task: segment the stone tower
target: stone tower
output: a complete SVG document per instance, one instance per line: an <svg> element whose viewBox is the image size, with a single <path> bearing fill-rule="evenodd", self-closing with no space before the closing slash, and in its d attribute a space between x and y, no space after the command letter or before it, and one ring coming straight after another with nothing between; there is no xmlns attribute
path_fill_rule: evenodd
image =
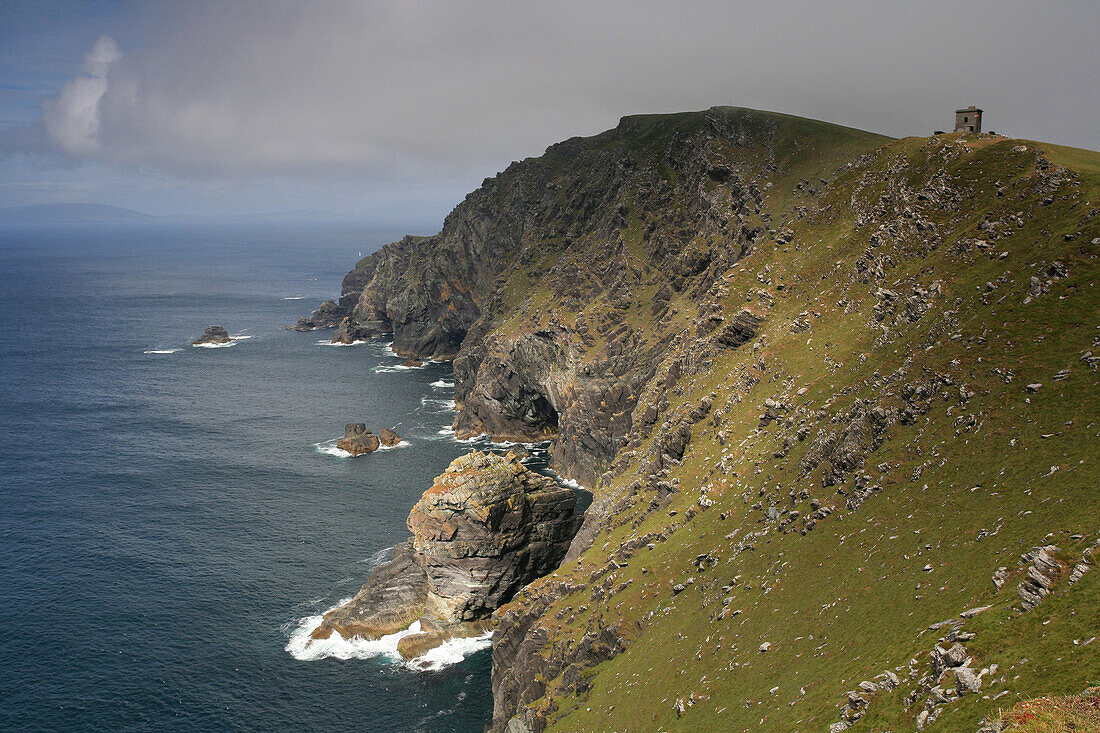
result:
<svg viewBox="0 0 1100 733"><path fill-rule="evenodd" d="M954 132L981 132L981 119L984 111L974 106L970 106L966 108L956 110Z"/></svg>

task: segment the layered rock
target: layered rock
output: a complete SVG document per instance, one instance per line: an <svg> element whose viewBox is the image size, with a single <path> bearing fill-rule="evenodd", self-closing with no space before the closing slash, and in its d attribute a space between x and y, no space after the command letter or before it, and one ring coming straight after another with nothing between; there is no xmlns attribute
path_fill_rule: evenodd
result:
<svg viewBox="0 0 1100 733"><path fill-rule="evenodd" d="M202 335L189 343L192 346L213 345L230 343L232 340L227 330L223 327L219 325L212 325L207 327Z"/></svg>
<svg viewBox="0 0 1100 733"><path fill-rule="evenodd" d="M369 430L364 423L348 423L345 428L345 436L337 442L337 447L355 456L373 452L379 448L380 439Z"/></svg>
<svg viewBox="0 0 1100 733"><path fill-rule="evenodd" d="M477 635L491 626L493 613L527 583L553 570L561 562L581 519L574 514L575 493L524 467L514 455L502 456L477 452L456 459L425 493L409 514L408 526L414 537L394 548L391 560L378 568L352 601L328 613L312 638L326 639L334 632L346 637L372 639L408 628L415 620L421 623L421 633L403 638L399 649L407 658L417 656L448 638Z"/></svg>
<svg viewBox="0 0 1100 733"><path fill-rule="evenodd" d="M407 519L418 561L430 580L426 611L433 618L449 623L485 618L529 582L550 572L560 563L577 528L579 517L574 516L575 492L527 468L514 456L475 452L454 460L414 507Z"/></svg>

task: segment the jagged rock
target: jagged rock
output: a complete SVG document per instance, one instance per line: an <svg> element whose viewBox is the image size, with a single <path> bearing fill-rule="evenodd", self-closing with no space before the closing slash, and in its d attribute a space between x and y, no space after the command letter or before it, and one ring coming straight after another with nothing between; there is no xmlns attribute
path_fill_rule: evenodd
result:
<svg viewBox="0 0 1100 733"><path fill-rule="evenodd" d="M431 588L426 606L428 614L447 622L468 621L486 617L529 581L553 570L560 563L576 531L579 518L572 513L577 498L573 491L526 468L516 458L476 452L455 459L414 507L407 520L419 561L430 580Z"/></svg>
<svg viewBox="0 0 1100 733"><path fill-rule="evenodd" d="M189 343L193 346L199 346L209 344L221 344L230 343L232 340L226 329L219 325L212 325L207 327L202 335Z"/></svg>
<svg viewBox="0 0 1100 733"><path fill-rule="evenodd" d="M1024 610L1030 610L1037 606L1048 593L1060 571L1060 565L1052 554L1058 550L1055 545L1036 548L1023 556L1023 561L1032 563L1027 567L1025 580L1019 584L1017 591L1022 603Z"/></svg>
<svg viewBox="0 0 1100 733"><path fill-rule="evenodd" d="M380 432L378 437L380 442L383 446L390 447L397 445L403 441L402 437L397 434L392 430L388 428L383 428Z"/></svg>
<svg viewBox="0 0 1100 733"><path fill-rule="evenodd" d="M337 442L337 447L355 456L366 454L376 451L380 444L379 438L366 428L365 423L348 423L345 428L345 436Z"/></svg>
<svg viewBox="0 0 1100 733"><path fill-rule="evenodd" d="M528 582L553 570L562 558L578 523L573 511L576 498L572 491L524 467L514 458L476 452L455 459L410 512L408 526L414 537L394 547L392 559L375 570L358 594L349 602L327 613L312 638L325 639L334 633L371 639L405 629L414 621L421 621L421 632L402 639L398 650L407 657L419 656L448 638L477 635L492 626L492 612Z"/></svg>
<svg viewBox="0 0 1100 733"><path fill-rule="evenodd" d="M414 357L409 357L402 362L402 366L407 367L414 368L418 368L424 365L423 361Z"/></svg>
<svg viewBox="0 0 1100 733"><path fill-rule="evenodd" d="M334 327L339 325L340 321L348 315L347 309L343 308L334 300L325 300L310 317L302 317L295 326L288 327L288 330L305 331Z"/></svg>
<svg viewBox="0 0 1100 733"><path fill-rule="evenodd" d="M428 578L417 561L411 540L393 547L391 560L375 569L365 584L352 600L326 614L321 624L312 634L313 639L326 639L336 632L345 638L358 637L369 639L395 633L406 628L422 615L428 588Z"/></svg>
<svg viewBox="0 0 1100 733"><path fill-rule="evenodd" d="M982 684L980 675L974 670L968 667L960 667L953 670L957 681L957 690L959 694L964 694L968 692L973 693L980 691Z"/></svg>

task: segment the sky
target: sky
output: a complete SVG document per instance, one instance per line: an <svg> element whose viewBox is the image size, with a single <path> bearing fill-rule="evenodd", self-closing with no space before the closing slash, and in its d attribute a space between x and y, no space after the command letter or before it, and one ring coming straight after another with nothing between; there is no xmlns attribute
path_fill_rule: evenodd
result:
<svg viewBox="0 0 1100 733"><path fill-rule="evenodd" d="M923 0L617 1L458 0L371 2L367 0L103 1L0 1L0 207L52 203L98 203L178 218L297 213L359 221L439 221L467 192L517 159L538 155L554 141L609 129L625 114L686 111L729 104L816 118L899 137L951 128L954 108L974 104L985 109L984 127L1007 135L1099 150L1100 131L1100 4L1095 0L999 0L983 2Z"/></svg>

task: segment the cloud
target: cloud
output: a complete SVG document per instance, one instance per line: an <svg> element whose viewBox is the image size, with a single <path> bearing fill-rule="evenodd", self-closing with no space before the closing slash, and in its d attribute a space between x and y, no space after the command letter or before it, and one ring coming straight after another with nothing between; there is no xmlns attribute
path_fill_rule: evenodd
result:
<svg viewBox="0 0 1100 733"><path fill-rule="evenodd" d="M76 78L64 85L57 96L44 100L42 121L48 138L62 150L75 156L87 156L95 154L100 148L98 136L100 131L100 104L108 89L108 73L112 65L123 58L115 39L102 35L85 56L83 68L86 74Z"/></svg>
<svg viewBox="0 0 1100 733"><path fill-rule="evenodd" d="M1099 148L1094 70L1100 61L1093 39L1100 27L1089 2L1038 5L1020 0L958 4L848 0L772 2L615 0L543 3L470 0L460 2L315 0L308 2L164 3L152 28L122 56L115 41L103 36L85 57L83 72L44 105L42 123L53 146L72 158L198 177L297 176L349 177L378 181L475 179L565 137L607 129L623 114L698 109L721 103L749 106L815 117L895 135L922 134L950 125L952 109L973 102L987 109L987 124L1005 133Z"/></svg>

